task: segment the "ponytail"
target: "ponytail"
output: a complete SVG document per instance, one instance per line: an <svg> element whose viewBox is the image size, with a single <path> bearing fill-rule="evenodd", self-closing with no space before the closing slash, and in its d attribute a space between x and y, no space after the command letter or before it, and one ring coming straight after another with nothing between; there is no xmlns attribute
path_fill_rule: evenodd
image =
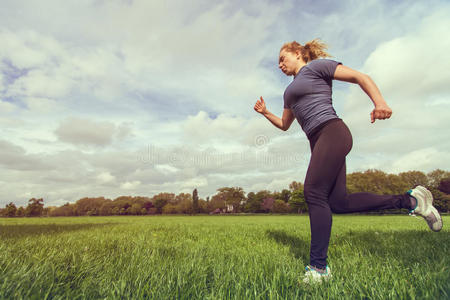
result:
<svg viewBox="0 0 450 300"><path fill-rule="evenodd" d="M294 41L289 43L286 43L281 47L280 52L284 50L295 53L296 51L300 51L303 61L307 63L320 57L332 57L324 50L327 49L327 45L323 42L317 38L306 43L302 47L298 42Z"/></svg>

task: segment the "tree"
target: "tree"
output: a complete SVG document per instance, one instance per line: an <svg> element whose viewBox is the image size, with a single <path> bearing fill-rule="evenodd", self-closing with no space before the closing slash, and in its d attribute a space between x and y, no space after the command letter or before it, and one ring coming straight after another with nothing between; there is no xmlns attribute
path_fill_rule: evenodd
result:
<svg viewBox="0 0 450 300"><path fill-rule="evenodd" d="M406 172L403 172L398 175L403 183L404 185L404 189L405 191L413 188L417 186L418 185L427 186L428 184L428 179L426 175L422 172L418 171L410 171Z"/></svg>
<svg viewBox="0 0 450 300"><path fill-rule="evenodd" d="M154 196L153 195L152 202L153 204L156 209L156 213L159 214L163 213L162 212L162 208L168 203L174 203L175 198L175 194L171 193L160 193Z"/></svg>
<svg viewBox="0 0 450 300"><path fill-rule="evenodd" d="M131 215L140 215L142 212L142 207L140 203L133 203L135 204L131 204L133 205L126 210L128 210L128 214Z"/></svg>
<svg viewBox="0 0 450 300"><path fill-rule="evenodd" d="M215 210L218 209L225 210L226 206L225 201L225 196L223 193L219 193L217 194L212 196L211 199L208 203L208 209L210 212Z"/></svg>
<svg viewBox="0 0 450 300"><path fill-rule="evenodd" d="M444 179L446 180L442 180L439 185L438 188L440 191L446 194L450 194L450 179Z"/></svg>
<svg viewBox="0 0 450 300"><path fill-rule="evenodd" d="M51 206L49 207L44 207L41 215L44 216L49 217L50 215L50 211L56 208L55 206Z"/></svg>
<svg viewBox="0 0 450 300"><path fill-rule="evenodd" d="M225 187L217 189L218 193L212 197L211 202L211 211L218 208L225 209L228 207L232 206L232 212L236 213L237 212L241 211L241 203L245 202L245 197L244 190L240 187Z"/></svg>
<svg viewBox="0 0 450 300"><path fill-rule="evenodd" d="M264 212L268 213L272 211L274 202L275 201L274 198L270 197L266 198L264 198L262 204L261 203L261 208Z"/></svg>
<svg viewBox="0 0 450 300"><path fill-rule="evenodd" d="M120 215L124 215L128 214L128 210L132 205L134 202L134 197L130 196L120 196L113 200L113 207L112 211L114 211L114 213Z"/></svg>
<svg viewBox="0 0 450 300"><path fill-rule="evenodd" d="M192 201L189 196L189 198L181 200L176 206L176 209L177 213L184 214L192 214L193 212L193 205Z"/></svg>
<svg viewBox="0 0 450 300"><path fill-rule="evenodd" d="M279 199L283 200L286 203L288 203L291 195L291 192L289 190L285 189L283 189L281 193L281 197Z"/></svg>
<svg viewBox="0 0 450 300"><path fill-rule="evenodd" d="M43 205L43 200L42 198L36 199L37 198L33 198L28 201L29 203L25 210L25 215L33 217L40 216L42 215L44 204Z"/></svg>
<svg viewBox="0 0 450 300"><path fill-rule="evenodd" d="M202 213L206 213L210 212L208 210L208 203L207 201L203 199L199 199L199 203L198 201L199 207L199 211L197 212Z"/></svg>
<svg viewBox="0 0 450 300"><path fill-rule="evenodd" d="M76 215L81 216L87 215L92 216L100 215L100 210L103 205L110 200L103 197L99 197L95 198L86 197L80 199L76 201L74 208L74 211Z"/></svg>
<svg viewBox="0 0 450 300"><path fill-rule="evenodd" d="M289 202L289 206L296 212L300 214L307 211L307 204L304 195L304 190L303 185L301 186L297 186L297 190L293 191L290 198Z"/></svg>
<svg viewBox="0 0 450 300"><path fill-rule="evenodd" d="M17 209L16 214L16 216L19 217L24 217L25 215L25 209L21 206Z"/></svg>
<svg viewBox="0 0 450 300"><path fill-rule="evenodd" d="M292 192L301 188L303 188L303 184L300 182L293 181L290 185L289 183L289 188L291 192Z"/></svg>
<svg viewBox="0 0 450 300"><path fill-rule="evenodd" d="M450 210L450 196L442 192L439 188L442 182L444 181L450 180L450 172L445 171L443 170L437 169L427 174L428 184L427 188L431 191L434 199L433 204L438 210L442 212L446 212Z"/></svg>
<svg viewBox="0 0 450 300"><path fill-rule="evenodd" d="M349 193L367 192L369 193L389 195L392 194L401 194L406 192L406 190L410 188L401 178L400 176L392 174L386 174L385 172L378 170L370 170L370 169L364 172L355 172L347 175L347 188Z"/></svg>
<svg viewBox="0 0 450 300"><path fill-rule="evenodd" d="M448 179L450 179L450 172L445 171L440 169L437 169L433 171L428 173L427 175L428 181L428 185L430 188L434 188L437 189L442 181Z"/></svg>
<svg viewBox="0 0 450 300"><path fill-rule="evenodd" d="M156 198L153 202L156 209L156 213L161 214L162 212L163 207L168 203L167 199L159 198L157 200Z"/></svg>
<svg viewBox="0 0 450 300"><path fill-rule="evenodd" d="M264 199L269 198L273 198L273 196L271 192L267 190L263 190L256 193L252 192L248 193L247 198L246 205L245 203L244 210L246 212L250 212L254 213L263 212L262 206Z"/></svg>
<svg viewBox="0 0 450 300"><path fill-rule="evenodd" d="M75 205L67 202L67 203L60 207L58 207L50 211L49 214L51 216L74 216L75 214Z"/></svg>
<svg viewBox="0 0 450 300"><path fill-rule="evenodd" d="M147 213L150 215L154 215L157 214L157 208L155 207L150 207L152 208L148 209Z"/></svg>
<svg viewBox="0 0 450 300"><path fill-rule="evenodd" d="M178 193L180 194L176 195L174 201L169 201L169 203L171 203L175 205L179 203L180 201L187 200L192 201L192 194L188 193Z"/></svg>
<svg viewBox="0 0 450 300"><path fill-rule="evenodd" d="M99 215L103 216L107 216L115 214L113 212L113 207L114 209L115 205L112 200L107 199L109 200L105 201L99 209Z"/></svg>
<svg viewBox="0 0 450 300"><path fill-rule="evenodd" d="M193 213L195 214L199 212L199 205L198 201L199 201L197 189L194 189L192 197L193 201L192 205Z"/></svg>
<svg viewBox="0 0 450 300"><path fill-rule="evenodd" d="M150 209L154 207L153 203L149 200L145 200L143 204L143 207L148 213Z"/></svg>
<svg viewBox="0 0 450 300"><path fill-rule="evenodd" d="M15 217L16 215L17 209L14 203L13 202L9 202L11 203L7 204L3 212L3 215L7 217Z"/></svg>
<svg viewBox="0 0 450 300"><path fill-rule="evenodd" d="M272 211L274 213L286 213L290 212L291 209L288 203L287 203L282 200L279 199L274 201Z"/></svg>
<svg viewBox="0 0 450 300"><path fill-rule="evenodd" d="M431 188L430 191L432 192L433 198L433 206L434 206L441 212L448 212L450 209L450 195L448 195L435 188Z"/></svg>
<svg viewBox="0 0 450 300"><path fill-rule="evenodd" d="M261 204L260 203L256 203L255 199L255 195L257 195L253 192L249 192L247 195L244 206L244 212L252 212L257 211Z"/></svg>
<svg viewBox="0 0 450 300"><path fill-rule="evenodd" d="M177 207L176 205L171 203L167 203L167 204L163 206L162 211L163 214L176 214L177 212Z"/></svg>

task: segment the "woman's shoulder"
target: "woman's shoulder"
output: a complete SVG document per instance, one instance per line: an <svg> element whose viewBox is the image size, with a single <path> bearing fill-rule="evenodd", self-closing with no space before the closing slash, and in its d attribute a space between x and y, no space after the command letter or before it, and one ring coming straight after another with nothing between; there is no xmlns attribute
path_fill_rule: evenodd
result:
<svg viewBox="0 0 450 300"><path fill-rule="evenodd" d="M315 59L308 63L308 65L312 67L316 66L329 65L335 65L340 64L342 63L335 60L323 58L319 58L321 59Z"/></svg>
<svg viewBox="0 0 450 300"><path fill-rule="evenodd" d="M322 58L320 59L316 59L308 63L309 68L318 76L321 77L332 78L337 65L341 64L342 63L335 60Z"/></svg>

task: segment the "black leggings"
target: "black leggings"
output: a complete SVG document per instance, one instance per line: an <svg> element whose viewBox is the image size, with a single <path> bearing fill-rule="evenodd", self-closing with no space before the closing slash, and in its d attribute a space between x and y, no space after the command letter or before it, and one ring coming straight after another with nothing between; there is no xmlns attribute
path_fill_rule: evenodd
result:
<svg viewBox="0 0 450 300"><path fill-rule="evenodd" d="M345 158L352 148L352 137L348 128L341 119L333 119L320 126L309 138L312 154L306 176L304 187L304 194L309 210L311 234L310 265L322 269L326 267L327 254L332 224L332 213L347 213L386 209L411 208L409 194L393 195L379 195L367 193L361 193L347 194L346 187L346 167Z"/></svg>

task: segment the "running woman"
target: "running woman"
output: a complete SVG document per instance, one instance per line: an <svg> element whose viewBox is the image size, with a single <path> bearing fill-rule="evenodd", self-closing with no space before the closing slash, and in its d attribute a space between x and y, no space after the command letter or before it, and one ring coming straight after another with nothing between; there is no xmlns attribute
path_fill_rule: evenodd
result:
<svg viewBox="0 0 450 300"><path fill-rule="evenodd" d="M310 142L311 156L304 184L304 195L308 206L311 232L310 262L306 269L304 283L319 282L331 278L331 273L327 263L327 255L332 223L332 213L349 213L373 210L405 208L423 217L432 231L439 231L442 227L442 218L433 205L432 193L424 187L418 186L404 194L396 195L379 195L367 193L346 194L346 156L352 148L352 136L347 126L337 115L332 105L332 79L358 84L369 97L375 106L370 115L371 123L390 118L393 112L383 98L378 88L369 76L345 66L340 62L324 58L331 56L325 51L328 47L317 38L303 45L295 41L282 45L279 55L279 67L284 74L294 77L284 92L284 111L281 119L268 111L262 97L255 103L254 110L263 115L275 126L285 132L296 118Z"/></svg>

